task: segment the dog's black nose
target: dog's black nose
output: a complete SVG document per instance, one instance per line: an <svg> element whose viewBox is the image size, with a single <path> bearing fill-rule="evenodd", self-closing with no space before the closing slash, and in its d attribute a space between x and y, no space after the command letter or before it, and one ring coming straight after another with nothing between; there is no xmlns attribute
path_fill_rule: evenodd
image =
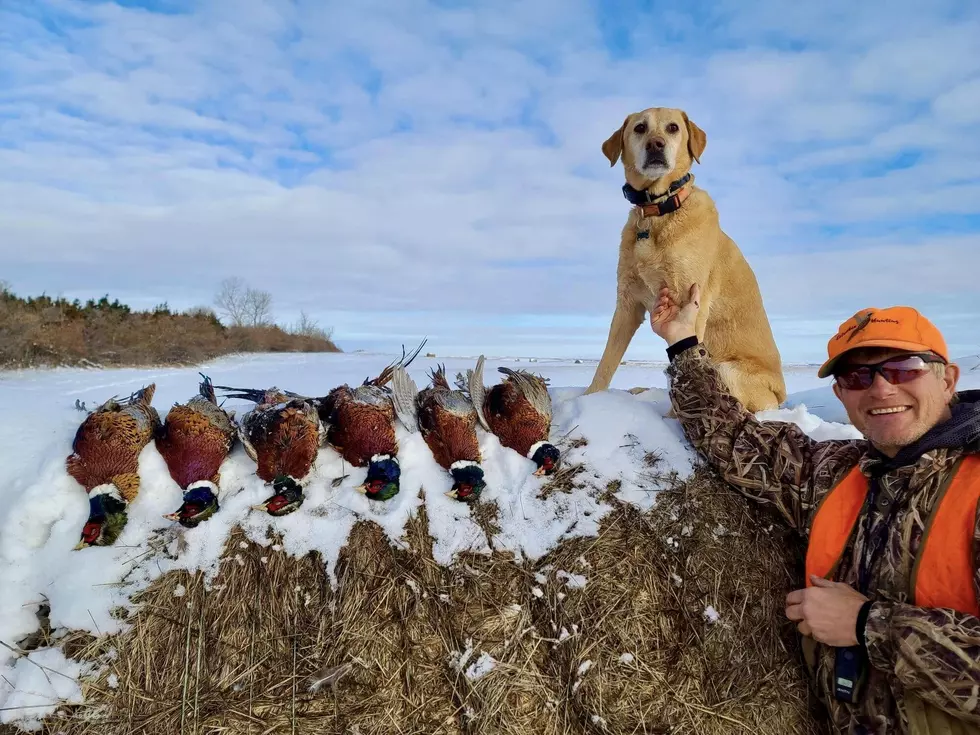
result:
<svg viewBox="0 0 980 735"><path fill-rule="evenodd" d="M666 142L663 138L659 137L656 137L649 139L645 146L647 151L661 151L666 147Z"/></svg>

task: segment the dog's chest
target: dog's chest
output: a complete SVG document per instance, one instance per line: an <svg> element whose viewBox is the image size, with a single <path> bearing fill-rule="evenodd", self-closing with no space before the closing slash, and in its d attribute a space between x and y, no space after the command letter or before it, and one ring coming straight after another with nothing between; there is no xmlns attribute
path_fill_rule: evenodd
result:
<svg viewBox="0 0 980 735"><path fill-rule="evenodd" d="M636 262L652 265L657 265L662 263L665 257L663 238L656 228L644 227L641 223L639 227L634 227L632 233L628 237L633 240L632 255Z"/></svg>

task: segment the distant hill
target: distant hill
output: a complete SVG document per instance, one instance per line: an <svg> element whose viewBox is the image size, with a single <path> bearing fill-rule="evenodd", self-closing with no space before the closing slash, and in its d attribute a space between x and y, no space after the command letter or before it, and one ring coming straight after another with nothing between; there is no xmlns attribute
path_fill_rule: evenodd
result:
<svg viewBox="0 0 980 735"><path fill-rule="evenodd" d="M23 298L0 288L0 368L78 365L93 366L140 366L196 363L231 353L252 352L341 352L326 332L317 328L300 331L274 325L225 327L213 310L203 307L179 314L163 304L150 311L137 311L107 296L84 303L45 296Z"/></svg>

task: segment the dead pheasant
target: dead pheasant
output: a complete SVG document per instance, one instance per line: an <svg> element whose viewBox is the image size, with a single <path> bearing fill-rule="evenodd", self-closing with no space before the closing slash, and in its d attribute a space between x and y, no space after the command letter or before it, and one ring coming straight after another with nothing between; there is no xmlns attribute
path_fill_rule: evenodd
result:
<svg viewBox="0 0 980 735"><path fill-rule="evenodd" d="M267 390L247 389L215 386L227 392L223 397L238 398L253 401L257 405L243 416L239 424L239 434L247 453L257 464L256 474L264 481L272 484L275 493L259 505L252 507L257 510L263 510L274 516L281 516L293 512L302 505L304 498L301 483L311 470L323 438L323 429L315 405L309 400L274 387Z"/></svg>
<svg viewBox="0 0 980 735"><path fill-rule="evenodd" d="M350 464L357 467L367 466L366 480L356 489L372 500L388 500L400 491L400 467L397 457L398 445L394 429L395 414L390 390L386 387L396 366L407 367L417 356L425 344L424 340L409 357L404 351L400 360L389 365L374 379L365 379L362 385L352 388L345 384L334 389L324 398L315 400L321 420L326 428L328 442Z"/></svg>
<svg viewBox="0 0 980 735"><path fill-rule="evenodd" d="M114 543L127 523L126 507L137 496L139 489L138 458L143 449L152 439L160 423L159 415L151 404L156 384L150 384L125 399L118 400L114 397L102 404L87 416L77 430L72 446L73 452L66 461L67 472L84 487L89 496L90 509L89 516L76 549L92 546L107 546Z"/></svg>
<svg viewBox="0 0 980 735"><path fill-rule="evenodd" d="M552 416L552 404L547 379L529 372L500 366L497 370L507 378L487 390L482 382L485 359L481 354L474 370L467 370L466 380L458 374L457 385L468 392L476 410L480 424L499 438L501 444L534 461L538 469L533 474L539 476L553 474L560 465L560 452L549 440Z"/></svg>
<svg viewBox="0 0 980 735"><path fill-rule="evenodd" d="M218 498L219 468L233 446L236 438L236 429L231 415L219 407L210 378L202 375L199 393L183 404L175 404L168 413L155 438L156 446L167 465L171 476L183 491L183 503L177 511L163 517L179 522L183 526L190 528L211 517L219 508Z"/></svg>
<svg viewBox="0 0 980 735"><path fill-rule="evenodd" d="M446 379L444 366L430 373L432 384L420 392L405 370L399 366L394 369L392 379L393 400L396 412L403 424L412 432L417 425L438 464L450 472L454 483L448 495L464 502L476 501L485 487L484 472L480 466L481 456L476 431L477 415L474 406L463 391L451 389Z"/></svg>

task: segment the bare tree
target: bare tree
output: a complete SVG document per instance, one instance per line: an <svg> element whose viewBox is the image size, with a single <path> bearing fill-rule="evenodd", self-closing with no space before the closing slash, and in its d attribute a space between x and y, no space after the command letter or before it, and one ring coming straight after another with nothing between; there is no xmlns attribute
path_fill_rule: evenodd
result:
<svg viewBox="0 0 980 735"><path fill-rule="evenodd" d="M323 329L317 321L308 316L305 311L301 311L300 318L288 331L292 334L302 336L326 340L330 340L332 336L332 329Z"/></svg>
<svg viewBox="0 0 980 735"><path fill-rule="evenodd" d="M248 287L241 278L236 277L223 280L219 291L215 298L215 304L220 315L225 317L232 326L265 326L272 323L272 298L271 293Z"/></svg>
<svg viewBox="0 0 980 735"><path fill-rule="evenodd" d="M249 287L246 292L245 297L245 304L246 322L248 326L267 326L272 324L272 297L270 293Z"/></svg>
<svg viewBox="0 0 980 735"><path fill-rule="evenodd" d="M244 281L239 277L223 279L218 293L215 298L215 305L220 315L226 318L232 326L243 326L245 322L245 311L244 307L246 288Z"/></svg>

